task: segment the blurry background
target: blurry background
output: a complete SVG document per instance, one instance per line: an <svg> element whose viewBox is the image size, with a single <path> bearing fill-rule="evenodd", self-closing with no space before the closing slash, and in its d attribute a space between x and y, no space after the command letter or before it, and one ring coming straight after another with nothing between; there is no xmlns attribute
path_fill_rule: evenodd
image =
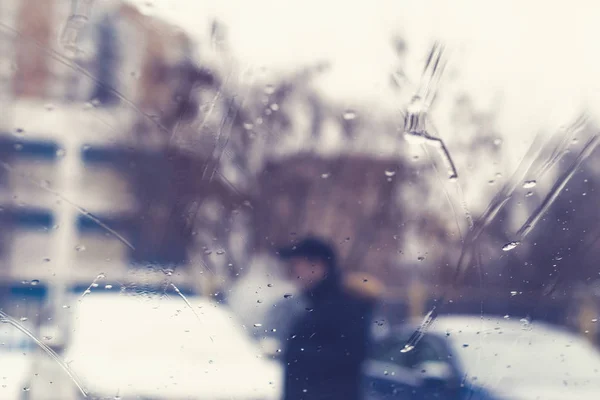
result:
<svg viewBox="0 0 600 400"><path fill-rule="evenodd" d="M598 265L600 157L597 150L575 165L587 142L597 134L597 59L591 54L593 17L584 6L499 6L492 10L467 1L452 7L436 2L409 7L396 1L377 8L360 1L331 7L312 1L283 6L277 2L139 1L3 0L0 6L0 308L60 351L72 336L73 297L83 303L97 292L195 296L226 304L248 333L262 337L270 327L261 327L265 312L294 289L281 278L275 250L311 232L336 243L344 270L385 283L383 313L396 322L422 315L446 293L445 312L504 315L543 320L568 327L596 342L600 285ZM458 181L448 181L443 162L434 148L411 144L403 139L404 117L435 39L443 40L450 49L448 63L429 116L458 168ZM552 200L526 239L512 250L505 247L546 198ZM496 194L514 183L519 185L499 213L487 221L479 219ZM16 331L1 351L20 350L21 332ZM468 232L480 227L483 231L471 244ZM459 262L461 251L471 255Z"/></svg>

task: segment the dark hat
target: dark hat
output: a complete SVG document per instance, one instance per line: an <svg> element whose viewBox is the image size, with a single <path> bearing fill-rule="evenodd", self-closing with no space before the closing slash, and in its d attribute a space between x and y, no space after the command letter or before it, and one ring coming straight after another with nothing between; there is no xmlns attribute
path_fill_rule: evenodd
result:
<svg viewBox="0 0 600 400"><path fill-rule="evenodd" d="M281 258L288 260L294 258L306 258L310 260L319 260L324 262L330 269L336 267L336 257L334 249L329 243L322 239L315 237L306 237L294 245L280 249L278 253Z"/></svg>

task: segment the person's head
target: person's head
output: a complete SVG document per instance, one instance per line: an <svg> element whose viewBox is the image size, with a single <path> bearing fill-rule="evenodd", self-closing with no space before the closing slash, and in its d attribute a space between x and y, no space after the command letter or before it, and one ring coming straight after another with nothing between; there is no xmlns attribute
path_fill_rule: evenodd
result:
<svg viewBox="0 0 600 400"><path fill-rule="evenodd" d="M282 249L279 252L280 257L288 262L289 271L288 269L289 276L293 281L303 292L311 289L327 278L332 278L337 273L336 268L336 259L334 250L328 243L321 239L313 237L308 237L293 246Z"/></svg>

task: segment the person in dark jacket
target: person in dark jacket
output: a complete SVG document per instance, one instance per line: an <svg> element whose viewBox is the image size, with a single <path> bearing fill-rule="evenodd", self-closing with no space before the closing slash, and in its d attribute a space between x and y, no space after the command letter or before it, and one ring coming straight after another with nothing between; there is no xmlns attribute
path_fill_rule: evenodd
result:
<svg viewBox="0 0 600 400"><path fill-rule="evenodd" d="M280 256L288 262L290 278L294 280L305 297L307 307L292 324L283 358L285 370L284 399L289 400L343 400L361 400L361 368L366 356L373 310L376 302L374 297L358 295L344 285L333 248L326 242L318 238L306 238L294 246L280 250Z"/></svg>

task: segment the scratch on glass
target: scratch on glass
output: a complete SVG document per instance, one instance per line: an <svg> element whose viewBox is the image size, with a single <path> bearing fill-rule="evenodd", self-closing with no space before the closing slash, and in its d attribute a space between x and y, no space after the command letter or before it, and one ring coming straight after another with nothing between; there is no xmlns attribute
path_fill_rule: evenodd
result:
<svg viewBox="0 0 600 400"><path fill-rule="evenodd" d="M586 144L576 159L570 167L557 181L544 199L542 203L536 208L532 214L517 232L515 242L520 242L531 232L542 217L554 202L581 165L593 152L598 144L600 136L596 133Z"/></svg>
<svg viewBox="0 0 600 400"><path fill-rule="evenodd" d="M200 323L202 323L203 322L199 315L193 307L192 305L187 298L179 289L174 283L170 282L170 284L178 295L180 296L189 308L194 314ZM210 340L214 342L213 337L209 335Z"/></svg>
<svg viewBox="0 0 600 400"><path fill-rule="evenodd" d="M426 144L433 147L437 150L446 166L450 179L458 179L458 174L455 165L449 152L447 147L442 139L433 135L428 132L427 123L428 111L435 98L440 80L446 64L445 53L445 49L440 43L436 42L432 48L423 72L422 77L416 92L406 110L404 125L404 134L406 139L411 142Z"/></svg>
<svg viewBox="0 0 600 400"><path fill-rule="evenodd" d="M6 323L11 325L20 331L31 339L56 362L57 362L70 378L80 391L83 396L87 398L88 396L87 390L85 389L79 379L67 364L60 358L58 354L40 340L30 331L26 327L10 316L2 311L0 311L0 323Z"/></svg>
<svg viewBox="0 0 600 400"><path fill-rule="evenodd" d="M79 38L81 32L85 27L89 21L93 4L95 0L71 0L71 12L60 35L59 41L63 48L75 55L79 52L78 44Z"/></svg>
<svg viewBox="0 0 600 400"><path fill-rule="evenodd" d="M79 302L81 302L85 296L91 293L91 289L97 285L97 282L105 278L105 274L100 272L88 287L82 294L79 299Z"/></svg>
<svg viewBox="0 0 600 400"><path fill-rule="evenodd" d="M29 181L36 186L54 195L77 210L82 215L89 219L105 230L131 249L135 250L134 246L120 234L108 226L96 217L86 210L68 199L58 192L35 180L26 175L17 173L9 164L2 162L4 163L0 163L4 169L21 177Z"/></svg>

